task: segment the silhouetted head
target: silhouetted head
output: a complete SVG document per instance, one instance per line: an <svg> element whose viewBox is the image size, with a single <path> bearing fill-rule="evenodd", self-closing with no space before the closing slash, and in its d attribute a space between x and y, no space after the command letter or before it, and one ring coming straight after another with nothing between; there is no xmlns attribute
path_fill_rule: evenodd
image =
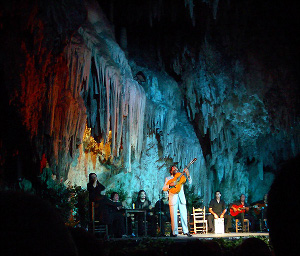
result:
<svg viewBox="0 0 300 256"><path fill-rule="evenodd" d="M279 173L275 179L268 194L268 202L267 215L270 232L270 239L273 246L276 256L295 255L299 255L300 250L298 242L299 232L298 218L297 218L300 207L300 202L297 196L299 192L300 182L298 177L300 168L300 154L297 157L286 162L280 169Z"/></svg>
<svg viewBox="0 0 300 256"><path fill-rule="evenodd" d="M236 249L236 255L239 256L272 256L271 252L267 244L262 240L258 238L256 238L252 237L254 238L249 238L243 241Z"/></svg>

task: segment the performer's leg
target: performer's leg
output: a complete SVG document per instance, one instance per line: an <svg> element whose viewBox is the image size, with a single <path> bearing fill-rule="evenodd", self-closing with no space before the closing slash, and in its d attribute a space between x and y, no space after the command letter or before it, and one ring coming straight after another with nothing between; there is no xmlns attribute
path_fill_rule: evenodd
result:
<svg viewBox="0 0 300 256"><path fill-rule="evenodd" d="M232 227L232 219L231 215L224 215L224 221L226 221L225 232L228 233L230 228Z"/></svg>
<svg viewBox="0 0 300 256"><path fill-rule="evenodd" d="M181 222L183 231L184 234L189 233L189 231L187 221L187 211L186 204L183 204L179 203L179 210L181 218Z"/></svg>
<svg viewBox="0 0 300 256"><path fill-rule="evenodd" d="M245 231L244 218L245 214L243 213L240 214L240 219L242 227L242 231L244 232Z"/></svg>
<svg viewBox="0 0 300 256"><path fill-rule="evenodd" d="M172 232L173 235L177 235L178 233L178 222L177 213L178 207L178 203L174 205L169 205L170 211L171 222Z"/></svg>
<svg viewBox="0 0 300 256"><path fill-rule="evenodd" d="M165 216L161 216L161 222L159 223L160 225L160 232L163 237L165 234L165 225L167 224L165 224L167 220L167 217Z"/></svg>
<svg viewBox="0 0 300 256"><path fill-rule="evenodd" d="M207 218L208 220L208 227L210 232L214 232L214 222L213 224L214 217L211 213L210 216L209 214Z"/></svg>

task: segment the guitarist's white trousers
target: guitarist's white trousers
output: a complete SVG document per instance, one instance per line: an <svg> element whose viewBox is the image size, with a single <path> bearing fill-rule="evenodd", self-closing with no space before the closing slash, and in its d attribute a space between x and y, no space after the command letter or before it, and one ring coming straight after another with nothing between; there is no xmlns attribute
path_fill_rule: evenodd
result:
<svg viewBox="0 0 300 256"><path fill-rule="evenodd" d="M173 236L178 234L178 217L177 212L179 208L183 233L189 233L187 222L187 211L186 204L183 204L179 201L181 200L177 200L176 204L172 205L170 204L169 206L170 210L171 224Z"/></svg>

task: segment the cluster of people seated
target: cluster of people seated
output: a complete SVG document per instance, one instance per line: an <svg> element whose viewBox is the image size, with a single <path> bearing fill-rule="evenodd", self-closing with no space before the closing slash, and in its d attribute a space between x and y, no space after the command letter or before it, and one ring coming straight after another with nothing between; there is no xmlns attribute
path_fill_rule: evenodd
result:
<svg viewBox="0 0 300 256"><path fill-rule="evenodd" d="M245 195L241 193L240 200L229 204L229 213L227 210L226 203L221 198L221 192L216 190L215 194L215 198L210 201L209 207L209 211L211 214L207 216L208 222L208 228L209 232L215 232L214 219L224 218L225 224L225 232L228 233L232 227L232 219L238 219L240 223L241 227L241 232L252 231L256 230L263 231L269 231L266 219L266 212L268 204L267 199L267 194L265 194L264 199L260 201L253 203L251 207L249 204L247 204ZM245 220L246 218L249 222L249 230L246 230L244 219ZM254 215L250 210L252 207L254 210Z"/></svg>
<svg viewBox="0 0 300 256"><path fill-rule="evenodd" d="M89 176L89 182L87 186L89 193L89 209L90 215L92 215L92 202L94 206L94 219L100 221L100 223L108 226L109 235L117 238L126 237L125 230L125 223L127 220L128 228L127 233L133 235L133 225L131 215L125 216L124 206L119 200L119 194L116 192L111 193L110 198L106 195L106 188L99 182L95 173L91 173ZM147 231L145 230L144 219L144 215L140 213L133 214L136 222L137 222L138 232L138 236L142 236L146 234L146 232L151 236L157 236L157 222L160 229L160 235L165 237L165 223L170 221L170 217L168 201L168 191L162 191L162 198L156 202L155 206L152 208L151 202L147 199L145 190L139 190L137 198L134 202L134 209L142 209L146 210L146 218L148 223L147 227Z"/></svg>
<svg viewBox="0 0 300 256"><path fill-rule="evenodd" d="M138 236L144 236L146 233L150 236L166 236L166 223L171 222L169 206L169 195L168 191L161 191L161 198L156 202L154 208L148 199L144 190L139 191L136 201L134 201L133 206L136 209L146 209L147 231L145 230L144 215L140 213L132 213L125 217L125 210L123 205L119 200L119 194L116 192L111 193L110 198L106 196L106 191L104 186L99 182L95 173L91 173L89 176L89 181L87 188L89 192L90 210L91 213L91 203L94 202L94 218L104 224L108 226L109 235L116 238L126 237L129 234L134 236L133 229L133 219L136 223L138 228L137 233ZM260 209L256 206L255 210L261 214L255 217L250 213L250 207L245 200L245 194L240 195L240 200L229 205L229 211L227 211L226 203L221 198L221 191L215 191L215 198L210 201L209 206L209 214L207 215L208 225L208 232L215 233L214 223L214 219L224 218L225 222L225 232L229 232L232 227L232 219L239 219L241 224L241 232L245 232L244 219L249 219L250 232L257 229L256 220L263 219L267 204L267 199L266 195L262 202L256 202L255 205L259 205ZM264 224L264 230L268 231L267 229L266 222L259 222ZM125 230L125 224L127 221L127 230ZM261 225L260 226L260 231L263 231Z"/></svg>

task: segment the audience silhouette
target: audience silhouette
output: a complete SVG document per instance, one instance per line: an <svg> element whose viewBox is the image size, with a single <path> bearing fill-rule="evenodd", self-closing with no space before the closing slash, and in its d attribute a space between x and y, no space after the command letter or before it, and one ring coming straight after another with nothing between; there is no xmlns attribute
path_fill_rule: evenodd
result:
<svg viewBox="0 0 300 256"><path fill-rule="evenodd" d="M70 233L66 227L62 219L57 210L46 201L41 199L36 196L18 192L5 192L1 191L0 194L0 238L1 244L0 251L0 255L74 255L78 255L77 249Z"/></svg>

